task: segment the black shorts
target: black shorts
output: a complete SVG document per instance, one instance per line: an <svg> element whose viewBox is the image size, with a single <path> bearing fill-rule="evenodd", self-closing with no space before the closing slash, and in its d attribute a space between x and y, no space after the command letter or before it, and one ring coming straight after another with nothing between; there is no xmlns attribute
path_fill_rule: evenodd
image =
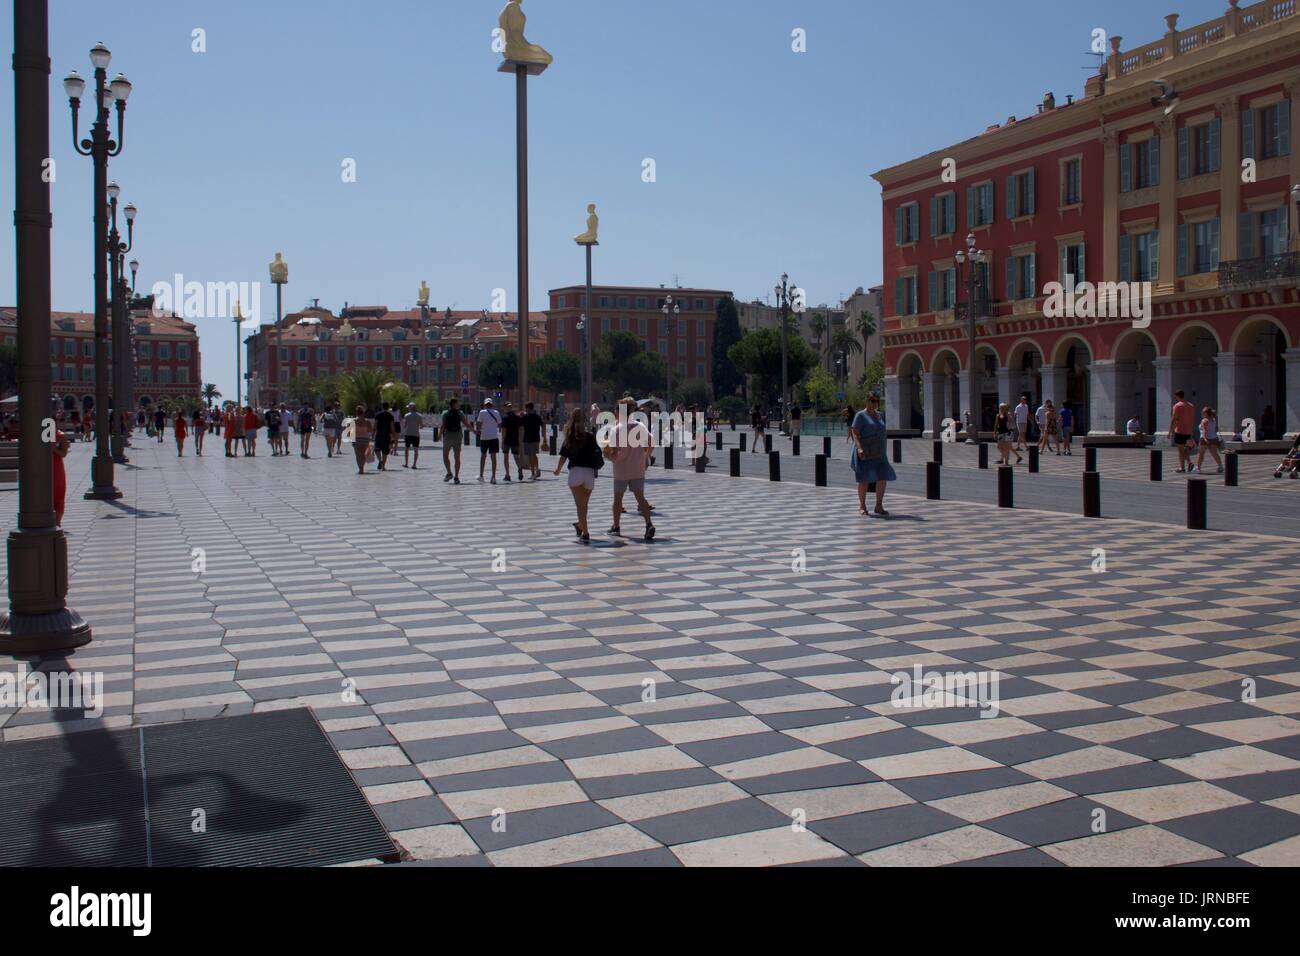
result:
<svg viewBox="0 0 1300 956"><path fill-rule="evenodd" d="M375 449L376 453L388 454L391 449L391 436L376 436L375 441Z"/></svg>
<svg viewBox="0 0 1300 956"><path fill-rule="evenodd" d="M420 446L420 437L415 435L404 436L405 448L415 448L418 450Z"/></svg>
<svg viewBox="0 0 1300 956"><path fill-rule="evenodd" d="M1176 433L1174 436L1174 441L1177 446L1187 445L1192 439L1192 435L1188 434Z"/></svg>
<svg viewBox="0 0 1300 956"><path fill-rule="evenodd" d="M492 439L482 439L480 443L481 454L495 454L499 453L500 447L500 438L494 438Z"/></svg>

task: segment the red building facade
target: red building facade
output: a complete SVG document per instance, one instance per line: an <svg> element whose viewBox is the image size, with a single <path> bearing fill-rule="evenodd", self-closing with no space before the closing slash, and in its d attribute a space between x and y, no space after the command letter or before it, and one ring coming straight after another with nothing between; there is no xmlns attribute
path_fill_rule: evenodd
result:
<svg viewBox="0 0 1300 956"><path fill-rule="evenodd" d="M1022 393L1073 407L1080 432L1116 435L1135 416L1147 432L1166 433L1176 389L1199 407L1216 407L1224 433L1240 431L1245 420L1255 420L1260 438L1300 431L1300 259L1292 188L1300 183L1300 152L1290 140L1300 94L1300 13L1292 0L1275 0L1240 9L1234 0L1224 17L1182 31L1171 14L1164 38L1125 53L1117 36L1103 73L1088 81L1083 98L1058 105L1049 93L1033 116L991 127L978 137L875 174L883 192L886 384L890 427L935 433L969 409L970 342L966 322L966 265L957 262L971 241L984 255L977 298L976 370L981 424L986 430L1000 401L1014 405ZM1063 313L1053 283L1085 283L1096 287L1095 309ZM1150 292L1150 310L1140 309L1142 290Z"/></svg>

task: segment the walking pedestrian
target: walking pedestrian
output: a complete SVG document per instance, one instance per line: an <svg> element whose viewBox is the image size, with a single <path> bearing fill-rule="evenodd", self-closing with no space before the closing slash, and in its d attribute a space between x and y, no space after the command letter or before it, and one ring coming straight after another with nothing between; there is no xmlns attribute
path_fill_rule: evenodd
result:
<svg viewBox="0 0 1300 956"><path fill-rule="evenodd" d="M1060 449L1056 441L1059 425L1059 419L1052 399L1046 399L1038 412L1038 418L1040 429L1039 450L1049 452L1054 451L1059 457Z"/></svg>
<svg viewBox="0 0 1300 956"><path fill-rule="evenodd" d="M166 424L166 415L161 406L155 410L154 419L154 424L158 443L163 443ZM89 417L85 420L89 423Z"/></svg>
<svg viewBox="0 0 1300 956"><path fill-rule="evenodd" d="M60 430L56 430L55 439L51 446L52 452L52 501L57 525L61 526L65 511L67 482L64 461L71 447L71 441L68 435Z"/></svg>
<svg viewBox="0 0 1300 956"><path fill-rule="evenodd" d="M793 437L800 437L801 433L802 415L802 411L801 407L797 401L792 403L789 415L790 421L790 435Z"/></svg>
<svg viewBox="0 0 1300 956"><path fill-rule="evenodd" d="M503 419L500 414L493 406L493 400L489 398L484 400L483 405L476 418L475 425L480 445L480 473L478 477L479 483L485 480L485 465L490 454L491 460L491 484L497 484L497 459L500 449L500 427Z"/></svg>
<svg viewBox="0 0 1300 956"><path fill-rule="evenodd" d="M1017 437L1016 448L1017 454L1021 451L1027 451L1027 444L1028 430L1031 411L1029 407L1027 394L1022 394L1020 401L1014 411L1014 419L1017 431Z"/></svg>
<svg viewBox="0 0 1300 956"><path fill-rule="evenodd" d="M237 457L239 446L242 442L242 414L233 406L228 406L223 417L223 428L226 457L231 458Z"/></svg>
<svg viewBox="0 0 1300 956"><path fill-rule="evenodd" d="M1182 474L1189 472L1191 467L1189 444L1194 440L1195 418L1194 407L1185 400L1184 390L1177 390L1175 394L1176 402L1173 407L1168 435L1170 441L1177 447L1179 455L1179 466L1176 473Z"/></svg>
<svg viewBox="0 0 1300 956"><path fill-rule="evenodd" d="M188 428L186 419L183 411L178 411L173 423L173 430L178 453L178 457L183 457L183 451L185 442L188 435Z"/></svg>
<svg viewBox="0 0 1300 956"><path fill-rule="evenodd" d="M202 410L197 410L193 413L192 424L192 428L194 436L196 457L202 457L203 452L204 438L208 428L208 423L205 414Z"/></svg>
<svg viewBox="0 0 1300 956"><path fill-rule="evenodd" d="M874 514L888 518L889 512L883 507L887 483L896 480L896 475L886 456L887 426L881 413L879 396L874 393L868 396L865 408L856 414L851 431L854 447L850 462L856 478L860 515L867 515L866 494L874 485L875 499Z"/></svg>
<svg viewBox="0 0 1300 956"><path fill-rule="evenodd" d="M250 406L246 406L244 413L244 427L243 434L246 457L256 457L257 435L258 430L261 425L257 411Z"/></svg>
<svg viewBox="0 0 1300 956"><path fill-rule="evenodd" d="M594 490L597 475L604 462L604 457L593 432L587 424L586 416L581 409L575 409L565 427L563 442L554 474L559 477L567 460L569 467L568 484L574 500L578 519L573 525L575 532L584 544L590 542L588 522L588 508L591 495Z"/></svg>
<svg viewBox="0 0 1300 956"><path fill-rule="evenodd" d="M301 458L310 459L309 451L311 439L315 429L315 409L305 401L298 412L297 420Z"/></svg>
<svg viewBox="0 0 1300 956"><path fill-rule="evenodd" d="M354 453L359 474L365 474L365 465L371 452L371 443L375 427L371 420L367 418L365 408L359 405L355 408L353 428L353 439Z"/></svg>
<svg viewBox="0 0 1300 956"><path fill-rule="evenodd" d="M535 411L534 403L528 402L525 406L525 413L521 418L522 430L522 445L525 467L530 471L533 482L540 479L539 453L544 422L541 416Z"/></svg>
<svg viewBox="0 0 1300 956"><path fill-rule="evenodd" d="M463 437L466 421L466 417L460 406L459 398L451 398L448 409L442 416L441 431L443 450L443 459L446 472L444 482L453 482L460 485L459 473L461 468ZM454 454L454 475L451 461Z"/></svg>
<svg viewBox="0 0 1300 956"><path fill-rule="evenodd" d="M418 413L414 403L410 403L402 420L402 430L404 441L404 468L418 469L418 461L420 452L421 430L423 426L423 417ZM412 451L414 452L414 462L410 462Z"/></svg>
<svg viewBox="0 0 1300 956"><path fill-rule="evenodd" d="M994 424L995 436L1000 455L999 465L1010 465L1010 457L1012 453L1016 454L1016 464L1021 464L1023 460L1022 456L1015 449L1015 426L1010 407L1007 403L1001 403Z"/></svg>
<svg viewBox="0 0 1300 956"><path fill-rule="evenodd" d="M761 408L761 405L756 403L751 412L751 429L753 437L753 447L750 454L755 454L760 452L760 446L764 445L765 427L764 415Z"/></svg>
<svg viewBox="0 0 1300 956"><path fill-rule="evenodd" d="M620 521L623 510L623 501L626 491L632 491L645 522L644 540L653 540L657 531L652 520L652 508L645 495L645 480L653 442L649 430L639 422L631 419L637 408L633 399L627 398L619 402L626 410L620 421L612 430L609 443L604 452L605 457L612 461L614 482L613 523L608 533L617 536L621 535Z"/></svg>
<svg viewBox="0 0 1300 956"><path fill-rule="evenodd" d="M1195 468L1196 473L1201 473L1206 453L1209 452L1215 461L1217 468L1216 473L1223 474L1224 468L1220 453L1221 440L1218 429L1216 410L1212 407L1206 406L1203 410L1200 426L1200 442L1197 461Z"/></svg>
<svg viewBox="0 0 1300 956"><path fill-rule="evenodd" d="M511 481L511 458L514 458L518 482L523 482L523 458L521 450L522 426L522 419L512 403L506 403L504 416L501 429L502 450L505 482Z"/></svg>
<svg viewBox="0 0 1300 956"><path fill-rule="evenodd" d="M1073 412L1068 403L1063 405L1059 411L1061 453L1067 456L1072 456L1072 437L1074 425Z"/></svg>
<svg viewBox="0 0 1300 956"><path fill-rule="evenodd" d="M377 470L385 472L387 460L391 452L394 425L396 420L389 403L385 402L374 420L374 439L375 453L377 460Z"/></svg>
<svg viewBox="0 0 1300 956"><path fill-rule="evenodd" d="M272 457L280 456L280 433L282 427L287 429L288 423L282 420L282 412L272 404L263 415L266 424L268 440L271 450Z"/></svg>

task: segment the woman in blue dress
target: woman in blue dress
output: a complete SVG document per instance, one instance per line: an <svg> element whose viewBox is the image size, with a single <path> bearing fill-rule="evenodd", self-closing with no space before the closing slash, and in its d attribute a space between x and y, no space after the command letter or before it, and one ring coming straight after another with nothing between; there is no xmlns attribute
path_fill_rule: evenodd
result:
<svg viewBox="0 0 1300 956"><path fill-rule="evenodd" d="M867 515L866 496L870 485L874 485L876 499L874 513L887 518L888 513L883 506L887 482L896 480L896 474L886 458L887 428L880 410L880 398L872 393L868 398L865 409L857 413L850 429L850 438L854 445L851 463L857 482L857 489L861 515Z"/></svg>

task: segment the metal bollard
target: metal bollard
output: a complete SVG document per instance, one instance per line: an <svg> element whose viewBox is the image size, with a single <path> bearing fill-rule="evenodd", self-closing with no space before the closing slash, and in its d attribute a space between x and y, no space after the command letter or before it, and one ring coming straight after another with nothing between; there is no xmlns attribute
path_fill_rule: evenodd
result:
<svg viewBox="0 0 1300 956"><path fill-rule="evenodd" d="M895 439L893 442L893 463L897 464L901 464L903 459L903 451L901 439Z"/></svg>
<svg viewBox="0 0 1300 956"><path fill-rule="evenodd" d="M1029 473L1038 473L1040 464L1039 449L1036 445L1028 447L1028 457L1029 461L1028 468Z"/></svg>
<svg viewBox="0 0 1300 956"><path fill-rule="evenodd" d="M730 451L730 477L740 477L741 471L741 449L733 447Z"/></svg>
<svg viewBox="0 0 1300 956"><path fill-rule="evenodd" d="M707 458L704 454L699 454L693 458L694 469L696 473L705 474Z"/></svg>
<svg viewBox="0 0 1300 956"><path fill-rule="evenodd" d="M664 456L664 470L673 470L674 465L673 458L674 447L669 443L663 448Z"/></svg>
<svg viewBox="0 0 1300 956"><path fill-rule="evenodd" d="M980 443L978 446L978 468L986 471L989 467L989 447L987 443Z"/></svg>
<svg viewBox="0 0 1300 956"><path fill-rule="evenodd" d="M779 452L774 451L768 453L769 463L769 476L771 481L777 482L781 481L780 460Z"/></svg>
<svg viewBox="0 0 1300 956"><path fill-rule="evenodd" d="M723 436L721 431L717 431L715 434L715 447L718 451L723 449Z"/></svg>
<svg viewBox="0 0 1300 956"><path fill-rule="evenodd" d="M934 463L942 465L943 461L943 447L944 443L940 440L935 440L933 443L932 462Z"/></svg>
<svg viewBox="0 0 1300 956"><path fill-rule="evenodd" d="M832 455L832 440L830 436L823 436L823 455L829 459Z"/></svg>
<svg viewBox="0 0 1300 956"><path fill-rule="evenodd" d="M940 500L940 483L941 465L936 462L929 462L926 466L926 497L930 500Z"/></svg>
<svg viewBox="0 0 1300 956"><path fill-rule="evenodd" d="M1101 495L1100 474L1095 471L1086 471L1083 476L1083 504L1084 516L1090 518L1101 518Z"/></svg>
<svg viewBox="0 0 1300 956"><path fill-rule="evenodd" d="M795 457L800 455L800 436L792 436L792 453Z"/></svg>
<svg viewBox="0 0 1300 956"><path fill-rule="evenodd" d="M772 449L772 434L764 433L764 452L771 453Z"/></svg>
<svg viewBox="0 0 1300 956"><path fill-rule="evenodd" d="M1238 487L1239 475L1239 457L1237 452L1228 452L1224 457L1225 473L1225 487Z"/></svg>
<svg viewBox="0 0 1300 956"><path fill-rule="evenodd" d="M1194 530L1207 530L1208 524L1207 482L1203 479L1190 479L1187 483L1187 528Z"/></svg>
<svg viewBox="0 0 1300 956"><path fill-rule="evenodd" d="M815 487L827 487L827 458L823 455L817 455L815 458Z"/></svg>
<svg viewBox="0 0 1300 956"><path fill-rule="evenodd" d="M739 451L747 451L747 437L746 433L742 432L739 435Z"/></svg>
<svg viewBox="0 0 1300 956"><path fill-rule="evenodd" d="M1014 478L1014 468L1009 465L998 465L998 505L1002 508L1014 508L1014 494L1013 490Z"/></svg>
<svg viewBox="0 0 1300 956"><path fill-rule="evenodd" d="M1098 472L1098 449L1095 447L1087 447L1085 450L1085 472Z"/></svg>
<svg viewBox="0 0 1300 956"><path fill-rule="evenodd" d="M1150 462L1149 477L1152 482L1161 482L1163 478L1163 455L1161 450L1155 449L1150 450Z"/></svg>

